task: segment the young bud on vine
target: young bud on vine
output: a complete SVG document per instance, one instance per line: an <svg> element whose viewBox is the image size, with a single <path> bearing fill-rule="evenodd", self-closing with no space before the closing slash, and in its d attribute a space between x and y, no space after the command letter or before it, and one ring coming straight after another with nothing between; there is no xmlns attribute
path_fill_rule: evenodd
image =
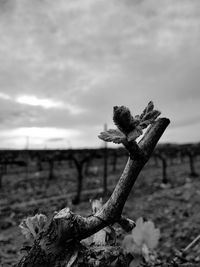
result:
<svg viewBox="0 0 200 267"><path fill-rule="evenodd" d="M127 107L123 106L117 107L119 106L115 106L113 109L114 114L113 115L113 120L118 129L111 129L100 133L99 138L107 142L112 142L118 144L122 143L123 144L134 141L141 135L143 134L143 129L147 128L147 127L155 121L161 113L159 112L161 111L154 110L154 105L152 101L150 101L147 106L144 110L141 115L137 115L133 117L130 111Z"/></svg>
<svg viewBox="0 0 200 267"><path fill-rule="evenodd" d="M36 214L36 215L32 217L28 217L25 219L23 219L19 226L21 229L22 234L30 241L32 240L33 241L36 239L38 234L43 230L45 226L47 221L47 217L45 215L41 214Z"/></svg>

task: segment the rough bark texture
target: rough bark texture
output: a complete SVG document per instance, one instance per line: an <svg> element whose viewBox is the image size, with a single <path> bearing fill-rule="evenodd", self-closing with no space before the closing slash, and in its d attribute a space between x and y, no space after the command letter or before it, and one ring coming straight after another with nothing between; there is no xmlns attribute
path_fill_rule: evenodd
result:
<svg viewBox="0 0 200 267"><path fill-rule="evenodd" d="M140 172L150 157L156 145L169 123L169 120L165 118L161 118L151 125L138 145L132 141L127 144L131 149L129 150L130 154L127 164L111 196L103 206L102 209L92 216L88 217L83 217L72 212L67 208L62 210L53 217L46 230L44 230L36 240L34 245L26 256L15 266L22 267L31 266L38 267L42 266L44 267L49 266L51 267L64 266L127 266L126 261L118 248L114 247L111 248L112 253L108 254L105 262L104 258L106 249L103 247L102 258L98 265L89 265L89 259L92 259L97 252L98 251L92 248L86 248L81 245L80 241L88 237L112 223L120 221L122 223L121 215L124 205L133 186ZM75 260L73 265L70 262L76 254L76 250L80 255L76 256L77 264ZM113 260L114 250L117 255ZM80 263L79 257L80 258L84 262ZM85 261L88 265L83 265ZM82 250L84 253L80 254Z"/></svg>

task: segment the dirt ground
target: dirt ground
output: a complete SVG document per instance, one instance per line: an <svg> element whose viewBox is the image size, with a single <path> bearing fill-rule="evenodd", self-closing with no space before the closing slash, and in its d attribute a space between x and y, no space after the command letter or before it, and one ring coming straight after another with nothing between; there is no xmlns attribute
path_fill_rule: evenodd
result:
<svg viewBox="0 0 200 267"><path fill-rule="evenodd" d="M156 226L161 232L161 236L157 250L160 260L168 262L173 259L178 251L184 248L200 234L200 176L195 178L189 177L189 166L188 162L180 163L170 163L168 169L169 186L166 187L161 184L162 176L162 171L161 166L156 166L152 159L145 167L132 190L124 209L124 214L131 219L135 220L141 216L154 222ZM18 261L21 256L20 248L28 244L22 235L18 226L22 218L39 213L43 213L48 216L55 211L68 206L74 211L83 215L89 215L91 212L89 198L99 197L102 186L102 170L100 169L97 175L91 175L85 177L83 190L85 191L82 197L82 202L76 206L71 205L71 199L76 189L76 171L71 165L66 168L62 165L57 168L55 178L52 182L47 180L45 171L39 172L32 172L27 179L25 174L17 170L3 178L3 188L0 192L0 266L4 267L11 266ZM200 264L200 241L188 250L186 257L188 261ZM109 175L108 180L109 188L113 187L122 171L124 163L124 159L118 162L116 173L113 173L111 165L109 168ZM200 174L200 159L195 163L197 172ZM123 239L123 233L119 239ZM96 162L92 164L100 164Z"/></svg>

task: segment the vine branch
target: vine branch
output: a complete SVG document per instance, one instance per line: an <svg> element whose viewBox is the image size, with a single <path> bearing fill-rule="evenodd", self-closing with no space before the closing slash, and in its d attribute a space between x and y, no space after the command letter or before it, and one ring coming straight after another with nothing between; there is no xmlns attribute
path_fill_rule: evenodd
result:
<svg viewBox="0 0 200 267"><path fill-rule="evenodd" d="M112 141L124 144L130 154L127 164L112 194L106 203L93 216L83 217L70 211L69 208L65 208L56 214L46 229L40 234L31 250L25 258L17 265L18 267L33 266L37 267L41 266L41 258L37 263L36 255L40 255L43 257L44 261L42 266L53 266L48 263L56 260L64 251L70 253L70 249L76 244L107 226L116 222L118 222L122 225L132 227L134 224L121 216L123 209L129 194L140 172L150 157L157 143L170 122L169 119L165 118L156 119L161 113L153 109L154 107L151 101L140 116L133 117L128 109L124 107L114 107L114 121L120 131L114 130L104 134L102 133L100 137L104 136L103 140ZM140 142L137 144L135 140L148 125L150 125Z"/></svg>

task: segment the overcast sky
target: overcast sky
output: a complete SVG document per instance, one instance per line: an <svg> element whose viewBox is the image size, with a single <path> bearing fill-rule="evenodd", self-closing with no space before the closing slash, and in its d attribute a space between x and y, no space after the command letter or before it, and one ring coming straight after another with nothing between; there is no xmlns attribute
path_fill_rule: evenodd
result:
<svg viewBox="0 0 200 267"><path fill-rule="evenodd" d="M112 109L114 105L127 105L135 115L141 112L147 103L152 99L157 109L161 111L162 115L170 118L171 124L161 139L162 142L200 142L200 0L194 0L35 0L0 0L0 148L23 148L27 146L31 148L58 148L102 146L102 142L97 137L106 121L109 128L113 128L112 117Z"/></svg>

